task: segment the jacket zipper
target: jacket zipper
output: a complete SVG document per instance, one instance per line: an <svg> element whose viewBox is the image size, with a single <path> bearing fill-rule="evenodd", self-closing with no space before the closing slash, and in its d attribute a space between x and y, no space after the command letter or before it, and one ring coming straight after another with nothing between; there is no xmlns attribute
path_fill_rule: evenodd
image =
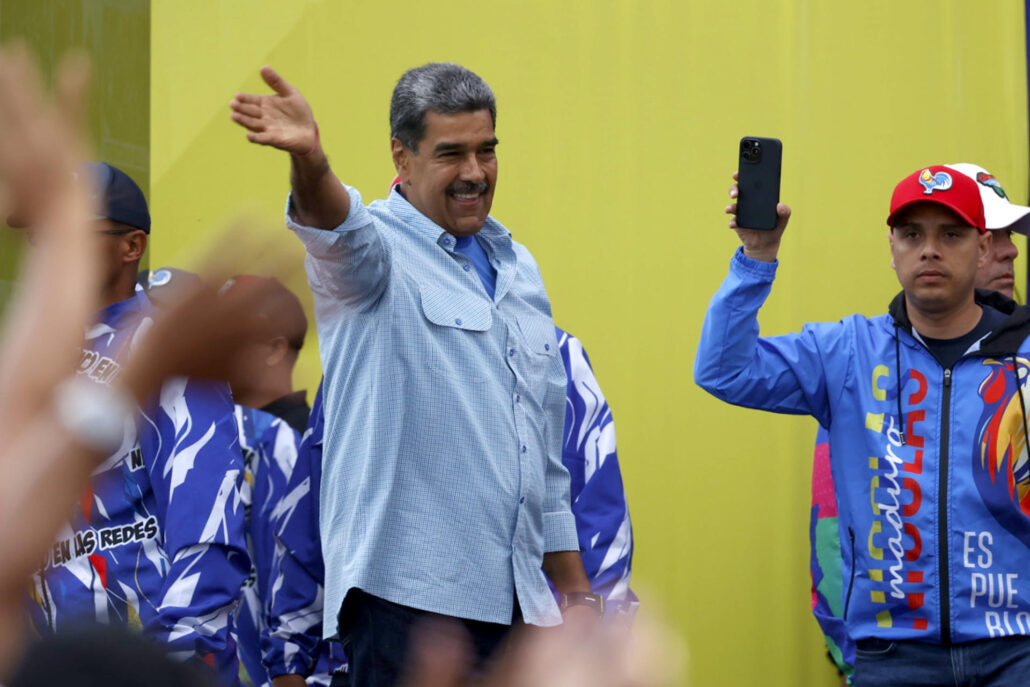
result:
<svg viewBox="0 0 1030 687"><path fill-rule="evenodd" d="M851 555L851 568L849 585L847 591L843 616L843 621L847 621L850 604L855 578L856 563L855 558L855 536L852 528L849 526L848 531L850 543Z"/></svg>
<svg viewBox="0 0 1030 687"><path fill-rule="evenodd" d="M950 610L948 564L947 490L949 425L950 411L951 379L952 369L944 369L942 412L938 477L938 547L939 551L938 576L940 595L940 635L942 644L946 645L950 644Z"/></svg>

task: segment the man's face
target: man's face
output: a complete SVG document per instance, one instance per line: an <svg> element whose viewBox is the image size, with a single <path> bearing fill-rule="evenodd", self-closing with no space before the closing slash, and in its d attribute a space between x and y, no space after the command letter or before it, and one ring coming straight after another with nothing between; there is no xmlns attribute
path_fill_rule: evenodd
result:
<svg viewBox="0 0 1030 687"><path fill-rule="evenodd" d="M146 246L146 234L141 230L122 224L116 223L108 219L100 219L91 222L91 229L97 235L97 239L101 244L101 267L104 278L104 283L112 282L125 270L127 265L133 265L139 261Z"/></svg>
<svg viewBox="0 0 1030 687"><path fill-rule="evenodd" d="M402 180L402 189L409 202L424 215L451 234L458 236L473 235L481 229L490 211L497 176L496 137L489 111L483 110L448 115L429 111L425 115L426 130L416 155L395 139L393 143L394 160Z"/></svg>
<svg viewBox="0 0 1030 687"><path fill-rule="evenodd" d="M982 234L948 209L935 203L918 203L905 210L890 233L892 263L909 303L925 313L947 312L971 297L979 268L986 263L991 241L990 233Z"/></svg>
<svg viewBox="0 0 1030 687"><path fill-rule="evenodd" d="M998 291L1009 298L1013 298L1014 282L1014 262L1018 255L1018 250L1012 239L1012 231L1008 229L999 229L990 231L992 238L989 252L986 260L982 267L978 270L975 284L976 288Z"/></svg>

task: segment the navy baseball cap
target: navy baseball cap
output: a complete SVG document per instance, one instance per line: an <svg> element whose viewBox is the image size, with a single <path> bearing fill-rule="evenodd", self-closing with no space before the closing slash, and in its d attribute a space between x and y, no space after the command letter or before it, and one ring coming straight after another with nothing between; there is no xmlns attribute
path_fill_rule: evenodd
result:
<svg viewBox="0 0 1030 687"><path fill-rule="evenodd" d="M139 229L150 234L150 217L146 201L142 190L129 176L119 169L107 163L101 162L88 162L83 164L84 171L92 175L96 185L99 210L100 214L94 219L107 219Z"/></svg>

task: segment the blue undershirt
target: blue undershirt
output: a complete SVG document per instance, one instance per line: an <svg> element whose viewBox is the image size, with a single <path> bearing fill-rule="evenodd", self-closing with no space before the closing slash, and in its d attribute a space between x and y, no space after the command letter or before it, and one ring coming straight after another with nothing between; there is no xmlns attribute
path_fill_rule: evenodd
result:
<svg viewBox="0 0 1030 687"><path fill-rule="evenodd" d="M476 271L484 288L490 299L494 299L497 270L492 266L486 253L475 236L462 236L455 239L455 250L467 258ZM466 271L469 269L466 264Z"/></svg>

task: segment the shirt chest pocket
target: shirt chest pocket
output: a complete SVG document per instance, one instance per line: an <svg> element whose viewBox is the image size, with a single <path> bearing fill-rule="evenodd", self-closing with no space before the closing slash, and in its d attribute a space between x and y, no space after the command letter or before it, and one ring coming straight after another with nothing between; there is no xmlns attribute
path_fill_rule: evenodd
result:
<svg viewBox="0 0 1030 687"><path fill-rule="evenodd" d="M565 383L564 365L559 354L554 323L547 317L531 315L521 315L517 317L518 326L528 354L525 358L526 378L531 384L541 384L545 390L548 385L560 386L563 392Z"/></svg>
<svg viewBox="0 0 1030 687"><path fill-rule="evenodd" d="M428 366L448 375L461 378L480 378L486 376L490 361L489 331L493 324L492 306L481 298L431 285L421 285L419 289L422 314L429 323L429 332L423 353Z"/></svg>
<svg viewBox="0 0 1030 687"><path fill-rule="evenodd" d="M555 327L549 318L531 315L519 315L517 320L522 336L530 353L550 359L557 354L557 341Z"/></svg>

